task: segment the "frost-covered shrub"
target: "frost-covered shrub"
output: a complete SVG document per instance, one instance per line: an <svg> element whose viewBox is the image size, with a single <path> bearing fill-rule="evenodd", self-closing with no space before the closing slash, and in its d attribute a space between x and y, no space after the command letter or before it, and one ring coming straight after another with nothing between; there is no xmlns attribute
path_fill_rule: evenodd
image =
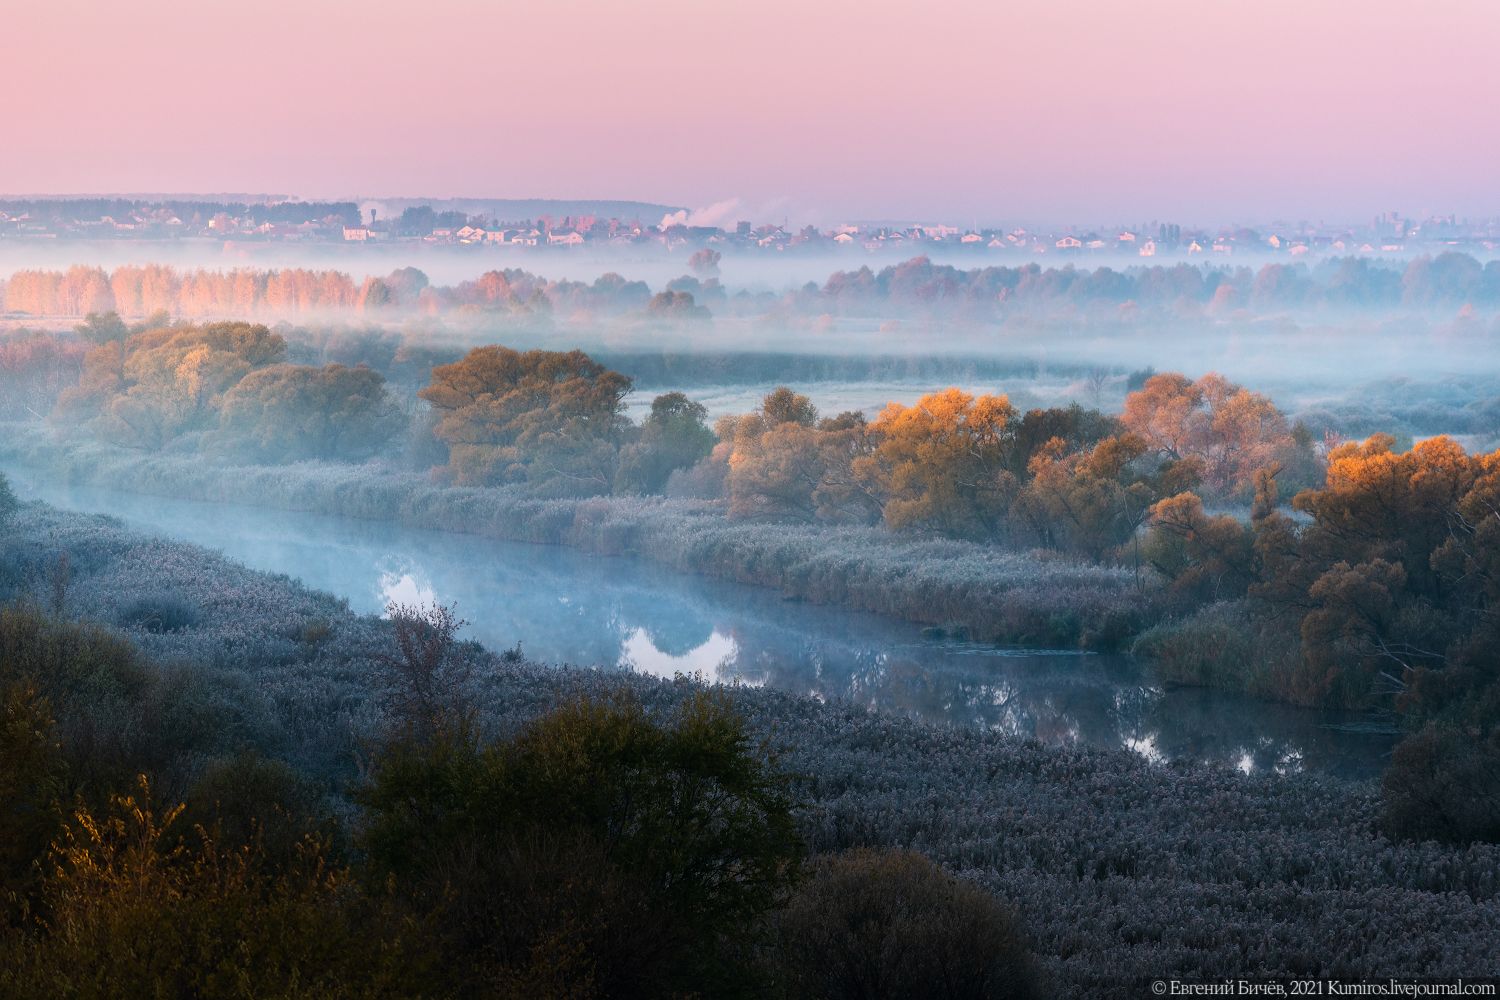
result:
<svg viewBox="0 0 1500 1000"><path fill-rule="evenodd" d="M184 631L197 625L201 619L197 609L177 595L165 592L153 592L136 597L121 610L117 623L121 628L142 630L151 633L158 634Z"/></svg>
<svg viewBox="0 0 1500 1000"><path fill-rule="evenodd" d="M924 856L908 851L858 850L822 859L779 916L774 961L784 996L812 1000L861 1000L873 997L927 997L951 1000L1026 1000L1043 995L1016 917L987 891L950 875Z"/></svg>

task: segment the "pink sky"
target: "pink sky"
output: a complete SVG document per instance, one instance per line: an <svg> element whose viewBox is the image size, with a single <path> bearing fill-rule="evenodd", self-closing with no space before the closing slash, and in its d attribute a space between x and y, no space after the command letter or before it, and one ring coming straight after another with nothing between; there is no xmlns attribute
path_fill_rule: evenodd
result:
<svg viewBox="0 0 1500 1000"><path fill-rule="evenodd" d="M885 0L534 0L403 0L193 0L1 0L0 191L281 191L309 197L394 195L633 198L699 206L737 197L742 212L826 221L858 217L947 217L956 221L1313 218L1363 218L1382 210L1500 215L1500 7L1491 0L1093 0L892 3Z"/></svg>

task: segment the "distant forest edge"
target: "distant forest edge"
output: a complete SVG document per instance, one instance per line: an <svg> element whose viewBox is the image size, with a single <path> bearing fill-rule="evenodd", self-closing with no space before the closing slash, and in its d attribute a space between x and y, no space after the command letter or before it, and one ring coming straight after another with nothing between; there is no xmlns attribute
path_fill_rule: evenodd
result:
<svg viewBox="0 0 1500 1000"><path fill-rule="evenodd" d="M1461 308L1500 303L1500 259L1483 263L1464 253L1448 252L1399 263L1356 257L1331 258L1310 264L1267 263L1259 268L1184 264L1112 268L1042 267L1036 264L963 269L918 257L891 266L834 272L821 286L813 282L785 292L731 290L719 280L719 253L702 249L688 261L692 273L655 288L610 272L590 282L547 279L517 268L488 271L473 280L447 286L435 285L415 266L361 279L343 271L290 268L179 269L164 265L127 265L109 271L96 267L16 271L0 287L2 310L16 318L77 318L112 311L130 319L162 314L183 318L275 318L356 313L373 316L432 315L484 317L509 316L535 321L608 317L694 322L715 316L865 318L917 317L965 323L991 322L1036 309L1109 309L1112 318L1129 320L1134 310L1145 309L1221 317L1293 309L1340 309L1370 307Z"/></svg>

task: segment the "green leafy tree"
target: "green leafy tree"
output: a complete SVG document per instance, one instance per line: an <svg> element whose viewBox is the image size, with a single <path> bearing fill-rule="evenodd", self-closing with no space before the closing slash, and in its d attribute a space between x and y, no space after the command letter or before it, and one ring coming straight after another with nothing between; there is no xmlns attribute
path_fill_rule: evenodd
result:
<svg viewBox="0 0 1500 1000"><path fill-rule="evenodd" d="M622 402L631 387L630 379L595 362L582 352L515 351L501 346L487 346L471 350L462 360L433 369L431 383L419 393L440 414L434 433L450 448L449 472L459 484L529 483L571 493L606 493L613 482L616 451L626 426Z"/></svg>
<svg viewBox="0 0 1500 1000"><path fill-rule="evenodd" d="M66 771L49 703L29 680L19 680L0 686L0 935L5 925L22 921L33 907L49 845L62 827L62 803L66 787Z"/></svg>
<svg viewBox="0 0 1500 1000"><path fill-rule="evenodd" d="M1382 825L1391 836L1466 844L1476 841L1500 843L1500 730L1486 739L1452 726L1430 724L1401 742L1393 752L1390 766L1381 781Z"/></svg>
<svg viewBox="0 0 1500 1000"><path fill-rule="evenodd" d="M721 418L715 429L721 441L713 455L723 462L730 517L871 522L879 517L879 505L855 474L855 461L869 451L870 439L862 414L847 413L819 421L817 410L808 397L781 386L765 397L757 411L742 416Z"/></svg>
<svg viewBox="0 0 1500 1000"><path fill-rule="evenodd" d="M661 493L673 471L692 466L710 453L715 443L714 433L706 424L707 410L678 391L659 396L653 401L651 411L642 424L638 437L622 450L616 488L622 492Z"/></svg>
<svg viewBox="0 0 1500 1000"><path fill-rule="evenodd" d="M815 426L818 416L818 411L809 397L799 394L785 386L780 386L767 395L762 401L759 411L768 425L773 426L785 423L792 423L807 427Z"/></svg>
<svg viewBox="0 0 1500 1000"><path fill-rule="evenodd" d="M89 313L81 324L77 325L73 330L83 339L96 346L113 342L120 342L126 340L130 333L129 328L117 313L112 311L105 313Z"/></svg>
<svg viewBox="0 0 1500 1000"><path fill-rule="evenodd" d="M672 320L688 320L699 321L711 319L710 311L705 307L697 304L692 292L677 290L665 290L654 295L647 304L647 313L654 317Z"/></svg>
<svg viewBox="0 0 1500 1000"><path fill-rule="evenodd" d="M215 442L222 448L237 451L257 460L279 462L312 459L359 461L379 452L406 427L407 419L379 373L363 366L347 367L336 363L318 367L280 364L250 372L223 395Z"/></svg>
<svg viewBox="0 0 1500 1000"><path fill-rule="evenodd" d="M781 900L794 874L799 848L784 783L749 739L743 722L721 697L702 693L659 723L635 700L581 701L554 710L505 743L482 747L462 725L431 741L397 741L377 760L374 781L361 795L368 816L362 843L372 865L371 877L413 903L437 933L444 965L466 993L592 991L604 996L755 995L745 945L761 917Z"/></svg>

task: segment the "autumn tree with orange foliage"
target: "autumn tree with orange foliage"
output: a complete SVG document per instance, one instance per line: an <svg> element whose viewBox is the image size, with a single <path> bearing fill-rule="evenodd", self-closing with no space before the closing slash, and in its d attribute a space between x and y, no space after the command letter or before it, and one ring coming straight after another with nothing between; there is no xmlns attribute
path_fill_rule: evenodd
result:
<svg viewBox="0 0 1500 1000"><path fill-rule="evenodd" d="M1198 465L1185 461L1155 460L1145 439L1129 433L1108 437L1084 451L1069 451L1062 439L1056 439L1032 458L1029 467L1030 481L1017 499L1015 514L1028 525L1035 540L1044 547L1076 551L1098 558L1131 541L1147 518L1154 501L1195 486Z"/></svg>
<svg viewBox="0 0 1500 1000"><path fill-rule="evenodd" d="M1122 423L1160 455L1173 460L1200 463L1203 489L1214 498L1239 498L1251 492L1257 472L1264 469L1287 469L1297 484L1316 480L1316 464L1311 448L1311 436L1303 429L1291 427L1269 398L1245 389L1212 372L1194 381L1178 373L1153 375L1140 390L1127 396Z"/></svg>
<svg viewBox="0 0 1500 1000"><path fill-rule="evenodd" d="M237 322L166 327L137 333L124 342L110 341L88 351L81 383L61 395L55 413L59 419L86 422L105 439L130 447L157 451L182 433L210 428L218 420L218 409L225 394L251 371L280 361L286 350L285 340L264 326Z"/></svg>
<svg viewBox="0 0 1500 1000"><path fill-rule="evenodd" d="M854 461L854 474L875 494L882 497L884 522L894 529L921 527L954 536L991 537L1001 528L1016 490L1015 478L1007 469L1016 412L1006 395L977 397L952 388L925 396L909 407L891 402L870 426L870 433L876 443L872 452Z"/></svg>
<svg viewBox="0 0 1500 1000"><path fill-rule="evenodd" d="M857 412L820 420L809 399L783 387L768 395L755 413L721 419L716 428L721 441L709 463L722 462L727 466L726 487L730 516L864 523L882 521L891 529L989 541L1024 539L1071 548L1087 534L1082 550L1103 551L1089 533L1101 530L1097 524L1084 531L1050 529L1054 519L1068 504L1057 491L1080 485L1072 480L1081 467L1085 480L1102 471L1107 449L1091 465L1081 457L1119 430L1113 419L1078 407L1028 411L1022 418L1004 395L974 396L954 388L924 396L911 406L892 403L870 424ZM1165 463L1157 459L1131 464L1147 451L1142 445L1108 474L1117 476L1152 475ZM1019 502L1039 469L1049 476L1024 508ZM1104 533L1117 545L1125 528L1118 525ZM1070 458L1066 471L1048 463ZM1084 521L1100 515L1074 511ZM1143 496L1160 496L1154 485ZM1137 510L1129 523L1140 523Z"/></svg>
<svg viewBox="0 0 1500 1000"><path fill-rule="evenodd" d="M1292 503L1313 520L1298 538L1299 567L1265 582L1259 591L1270 600L1292 601L1309 608L1301 623L1305 657L1328 677L1352 671L1376 688L1393 692L1411 707L1431 712L1468 696L1455 698L1454 684L1468 693L1494 685L1497 595L1492 544L1500 535L1500 508L1495 505L1500 454L1471 455L1449 437L1437 437L1398 453L1390 436L1378 435L1362 443L1346 444L1329 453L1327 486L1299 494Z"/></svg>
<svg viewBox="0 0 1500 1000"><path fill-rule="evenodd" d="M1192 492L1183 492L1156 502L1150 509L1151 534L1145 545L1145 556L1150 565L1168 580L1172 591L1199 601L1210 601L1241 597L1257 579L1258 563L1255 548L1255 537L1251 527L1232 515L1210 515L1205 512L1201 499Z"/></svg>
<svg viewBox="0 0 1500 1000"><path fill-rule="evenodd" d="M1328 454L1326 484L1297 493L1291 504L1306 519L1296 520L1277 509L1275 470L1257 471L1250 525L1227 515L1207 516L1198 497L1190 493L1165 499L1152 507L1152 531L1145 547L1151 563L1167 578L1173 591L1192 602L1252 597L1264 620L1280 619L1301 640L1296 660L1283 674L1281 696L1298 703L1364 706L1382 696L1394 697L1394 704L1422 716L1463 703L1472 709L1477 691L1494 702L1495 610L1500 599L1493 548L1500 539L1500 454L1471 455L1449 437L1434 438L1398 453L1391 437L1379 434L1366 441L1339 446ZM1500 702L1477 714L1500 719Z"/></svg>

